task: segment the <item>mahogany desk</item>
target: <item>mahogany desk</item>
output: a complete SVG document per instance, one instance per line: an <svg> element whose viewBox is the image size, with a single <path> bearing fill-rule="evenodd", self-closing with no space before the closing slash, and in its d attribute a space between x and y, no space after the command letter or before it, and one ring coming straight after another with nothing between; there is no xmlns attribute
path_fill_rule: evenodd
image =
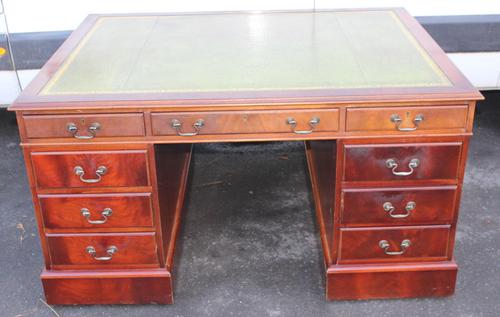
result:
<svg viewBox="0 0 500 317"><path fill-rule="evenodd" d="M16 111L46 265L41 276L48 304L140 303L173 303L172 264L184 197L192 143L288 140L306 141L306 150L324 255L327 299L360 299L452 295L457 273L453 250L461 189L476 100L482 98L417 22L403 9L381 9L314 12L185 14L173 15L133 15L89 16L54 55L10 109Z"/></svg>

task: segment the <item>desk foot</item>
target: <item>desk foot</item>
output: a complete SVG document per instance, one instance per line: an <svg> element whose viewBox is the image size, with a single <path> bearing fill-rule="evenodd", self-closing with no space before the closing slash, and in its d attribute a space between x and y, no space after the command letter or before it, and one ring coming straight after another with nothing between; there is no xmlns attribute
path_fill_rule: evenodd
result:
<svg viewBox="0 0 500 317"><path fill-rule="evenodd" d="M47 303L57 305L80 304L173 304L172 279L170 272L164 269L138 270L90 271L43 271L41 277Z"/></svg>
<svg viewBox="0 0 500 317"><path fill-rule="evenodd" d="M450 262L428 263L363 265L332 265L327 269L326 284L326 296L328 300L351 300L396 298L429 297L448 296L454 294L457 271L457 266L455 262L449 261Z"/></svg>

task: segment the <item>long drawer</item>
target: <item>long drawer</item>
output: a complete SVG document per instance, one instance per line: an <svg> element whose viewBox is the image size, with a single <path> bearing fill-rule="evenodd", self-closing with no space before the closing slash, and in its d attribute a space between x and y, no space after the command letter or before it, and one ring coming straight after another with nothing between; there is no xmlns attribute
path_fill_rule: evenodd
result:
<svg viewBox="0 0 500 317"><path fill-rule="evenodd" d="M462 142L448 142L446 143L390 144L349 144L345 145L345 161L343 175L344 181L365 181L410 180L435 179L440 180L457 180L460 157L462 146Z"/></svg>
<svg viewBox="0 0 500 317"><path fill-rule="evenodd" d="M453 220L456 196L458 187L454 186L426 187L390 188L342 189L342 199L341 224L348 226L408 225L423 224L450 224Z"/></svg>
<svg viewBox="0 0 500 317"><path fill-rule="evenodd" d="M154 265L158 264L158 259L155 238L155 233L147 233L107 234L51 234L47 235L48 244L51 262L52 265L97 265L101 266L114 265Z"/></svg>
<svg viewBox="0 0 500 317"><path fill-rule="evenodd" d="M291 111L287 110L279 111L239 111L217 112L196 112L154 113L151 115L152 129L154 135L178 135L193 136L197 134L227 134L246 133L250 134L261 133L289 133L312 134L316 132L329 132L338 131L339 127L339 113L338 109L319 109L317 110L309 110Z"/></svg>
<svg viewBox="0 0 500 317"><path fill-rule="evenodd" d="M128 114L89 114L67 115L23 115L26 135L29 138L72 138L84 140L103 137L114 137L141 136L145 136L145 128L144 117L142 113L132 113Z"/></svg>
<svg viewBox="0 0 500 317"><path fill-rule="evenodd" d="M383 262L418 261L440 261L448 259L448 248L450 237L450 225L442 225L440 226L411 226L389 228L385 227L379 228L344 228L340 229L340 242L339 263Z"/></svg>
<svg viewBox="0 0 500 317"><path fill-rule="evenodd" d="M128 193L126 194L85 194L63 195L38 195L44 226L48 229L74 229L78 230L93 229L107 230L107 229L139 227L152 229L153 223L152 216L151 197L150 193Z"/></svg>
<svg viewBox="0 0 500 317"><path fill-rule="evenodd" d="M146 150L128 150L124 151L79 151L57 152L31 152L31 158L35 174L36 182L38 188L64 188L87 187L121 187L144 186L149 185Z"/></svg>
<svg viewBox="0 0 500 317"><path fill-rule="evenodd" d="M346 132L365 132L369 131L392 132L390 131L409 133L414 132L434 130L448 130L462 132L466 130L467 126L468 107L465 105L458 105L454 106L429 106L423 107L419 106L409 107L380 107L374 108L368 107L347 109L346 122Z"/></svg>

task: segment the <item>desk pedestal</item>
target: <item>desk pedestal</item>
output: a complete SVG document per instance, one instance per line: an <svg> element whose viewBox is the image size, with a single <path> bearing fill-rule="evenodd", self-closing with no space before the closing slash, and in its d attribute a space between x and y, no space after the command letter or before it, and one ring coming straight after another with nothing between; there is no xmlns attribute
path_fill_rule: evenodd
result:
<svg viewBox="0 0 500 317"><path fill-rule="evenodd" d="M452 253L468 137L451 137L446 138L384 139L357 139L333 141L307 141L306 150L324 255L326 278L326 297L330 300L421 297L426 296L444 296L454 294L457 268ZM400 165L395 168L388 163L393 161ZM446 160L446 164L438 163Z"/></svg>

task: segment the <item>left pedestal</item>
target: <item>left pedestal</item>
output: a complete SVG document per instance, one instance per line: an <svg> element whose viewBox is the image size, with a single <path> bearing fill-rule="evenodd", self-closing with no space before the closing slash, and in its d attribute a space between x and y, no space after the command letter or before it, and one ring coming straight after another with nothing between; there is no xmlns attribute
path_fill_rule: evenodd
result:
<svg viewBox="0 0 500 317"><path fill-rule="evenodd" d="M172 269L176 237L179 227L191 155L191 145L110 144L106 145L86 144L78 145L72 144L63 146L24 146L24 152L45 259L45 268L41 275L44 290L48 304L171 304L173 300Z"/></svg>

